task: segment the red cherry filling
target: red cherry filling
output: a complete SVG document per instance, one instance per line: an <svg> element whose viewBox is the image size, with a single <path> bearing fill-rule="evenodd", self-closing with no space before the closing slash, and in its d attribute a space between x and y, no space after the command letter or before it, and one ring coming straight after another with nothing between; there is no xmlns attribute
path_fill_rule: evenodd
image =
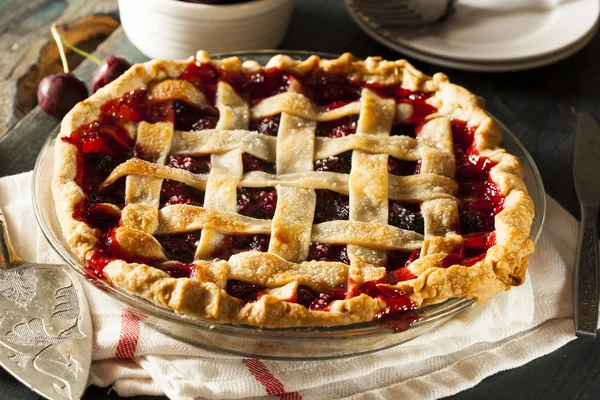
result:
<svg viewBox="0 0 600 400"><path fill-rule="evenodd" d="M356 295L363 293L373 298L378 298L392 299L396 298L405 297L405 293L397 289L388 287L380 282L372 281L368 281L358 286L358 290Z"/></svg>
<svg viewBox="0 0 600 400"><path fill-rule="evenodd" d="M184 71L179 77L179 79L187 80L197 85L216 85L218 81L219 75L219 70L210 63L202 63L198 61L190 62Z"/></svg>
<svg viewBox="0 0 600 400"><path fill-rule="evenodd" d="M330 121L322 122L318 122L317 125L315 135L322 137L338 138L354 134L356 133L358 117L357 115L352 115L339 119Z"/></svg>
<svg viewBox="0 0 600 400"><path fill-rule="evenodd" d="M125 180L121 179L101 191L99 187L117 165L129 158L132 151L133 141L126 130L113 120L105 118L80 127L61 140L74 145L79 149L77 172L75 179L78 184L88 196L87 200L74 210L73 218L86 221L90 216L90 222L96 218L88 215L90 209L89 204L108 203L123 207L124 203L124 186Z"/></svg>
<svg viewBox="0 0 600 400"><path fill-rule="evenodd" d="M352 295L353 297L363 293L373 298L379 298L385 301L386 307L376 315L376 319L380 320L387 319L391 317L398 318L399 316L417 308L416 304L412 302L407 294L397 289L388 287L381 283L381 282L369 281L358 286Z"/></svg>
<svg viewBox="0 0 600 400"><path fill-rule="evenodd" d="M114 162L119 163L123 161L129 157L135 141L130 137L128 132L116 121L108 118L104 118L82 126L61 140L77 146L81 153L98 153L115 158Z"/></svg>
<svg viewBox="0 0 600 400"><path fill-rule="evenodd" d="M223 239L220 248L214 251L212 255L214 258L229 259L232 255L248 251L254 251L267 252L270 241L270 235L257 234L255 235L226 235Z"/></svg>
<svg viewBox="0 0 600 400"><path fill-rule="evenodd" d="M343 103L347 103L358 100L360 97L362 86L360 82L356 82L351 80L345 75L326 74L318 71L299 78L302 83L302 87L308 97L315 103L320 106L327 106L333 103L337 103L334 108L340 107Z"/></svg>
<svg viewBox="0 0 600 400"><path fill-rule="evenodd" d="M466 209L462 209L459 211L460 225L460 230L462 234L467 234L481 232L488 232L494 230L494 218L489 213Z"/></svg>
<svg viewBox="0 0 600 400"><path fill-rule="evenodd" d="M125 188L126 178L124 177L116 181L112 184L106 188L100 191L97 186L94 191L88 192L88 201L90 204L105 203L109 203L117 206L123 208L125 204Z"/></svg>
<svg viewBox="0 0 600 400"><path fill-rule="evenodd" d="M185 100L179 99L155 102L150 99L145 88L141 88L133 91L129 92L120 98L111 100L104 104L101 108L103 115L110 117L122 123L130 122L145 121L153 123L161 121L173 121L175 130L183 130L187 131L194 130L211 129L215 128L218 117L213 109L202 107L189 103Z"/></svg>
<svg viewBox="0 0 600 400"><path fill-rule="evenodd" d="M210 129L215 129L218 119L217 115L210 109L196 106L180 100L174 100L172 103L172 108L174 115L174 128L177 130L188 131Z"/></svg>
<svg viewBox="0 0 600 400"><path fill-rule="evenodd" d="M97 273L101 277L105 266L112 261L121 259L131 263L143 263L161 269L174 277L188 277L194 274L195 268L192 264L171 261L163 262L162 260L144 257L128 251L120 246L116 238L114 229L105 233L99 239L91 256L86 260L89 266L96 272L92 274L95 278ZM190 233L177 235L165 235L156 237L169 257L177 259L181 259L187 262L192 260L196 249L192 246L197 243L200 235L200 231Z"/></svg>
<svg viewBox="0 0 600 400"><path fill-rule="evenodd" d="M456 180L460 183L459 197L462 201L459 211L460 225L460 231L464 238L463 244L443 260L442 267L447 268L456 264L471 266L485 258L488 249L495 244L495 215L502 211L505 199L496 185L491 179L490 170L497 164L491 160L479 155L474 143L475 135L475 128L467 126L467 122L455 120L452 123L452 129L456 162Z"/></svg>
<svg viewBox="0 0 600 400"><path fill-rule="evenodd" d="M213 104L218 81L221 80L229 84L240 94L248 98L254 103L282 92L286 91L289 83L290 75L285 71L275 68L268 69L254 73L242 73L223 70L215 67L209 63L204 64L197 61L189 63L186 69L178 78L190 81L202 91Z"/></svg>
<svg viewBox="0 0 600 400"><path fill-rule="evenodd" d="M455 150L456 164L456 178L457 182L465 182L478 181L487 179L491 169L496 163L484 157L479 156L474 148L465 150L460 149Z"/></svg>
<svg viewBox="0 0 600 400"><path fill-rule="evenodd" d="M341 262L349 265L350 263L347 252L347 245L338 245L328 244L313 242L310 246L307 261L315 260L316 261L320 261Z"/></svg>
<svg viewBox="0 0 600 400"><path fill-rule="evenodd" d="M246 188L242 187L237 189L237 200L238 212L239 214L255 218L268 219L272 219L274 215L277 203L277 191L273 188Z"/></svg>
<svg viewBox="0 0 600 400"><path fill-rule="evenodd" d="M407 267L409 265L420 257L420 249L412 252L396 251L387 251L387 258L386 269L388 270L387 283L392 284L396 284L400 282L417 278Z"/></svg>
<svg viewBox="0 0 600 400"><path fill-rule="evenodd" d="M341 300L345 298L345 290L339 290L323 292L318 292L308 286L300 285L297 290L297 297L296 302L304 306L309 309L314 310L328 311L330 304L336 300Z"/></svg>
<svg viewBox="0 0 600 400"><path fill-rule="evenodd" d="M102 232L107 232L112 229L118 226L120 218L120 215L113 212L111 208L104 204L92 204L87 211L85 218L88 224L93 227L98 229Z"/></svg>
<svg viewBox="0 0 600 400"><path fill-rule="evenodd" d="M192 125L191 130L196 131L212 129L215 129L217 125L218 120L217 116L208 115L203 117L198 120Z"/></svg>
<svg viewBox="0 0 600 400"><path fill-rule="evenodd" d="M460 185L459 196L463 201L463 208L479 211L490 212L494 215L502 211L504 204L504 198L496 184L488 180L483 182L476 182L464 183Z"/></svg>
<svg viewBox="0 0 600 400"><path fill-rule="evenodd" d="M174 123L174 129L185 131L193 131L210 129L214 129L218 121L218 115L215 110L207 107L203 107L189 103L185 100L168 100L159 102L149 102L147 106L147 112L143 120L153 123L164 121L169 121Z"/></svg>
<svg viewBox="0 0 600 400"><path fill-rule="evenodd" d="M271 174L275 174L276 170L276 164L258 158L251 155L252 154L244 153L242 155L243 171L244 173L254 171L260 171Z"/></svg>
<svg viewBox="0 0 600 400"><path fill-rule="evenodd" d="M248 282L237 280L231 279L227 281L226 291L230 296L235 297L241 300L245 303L256 301L259 296L264 291L264 287L259 285Z"/></svg>
<svg viewBox="0 0 600 400"><path fill-rule="evenodd" d="M115 230L110 230L101 237L96 244L94 253L88 260L88 264L98 272L101 273L106 265L110 262L117 259L122 259L128 262L137 263L142 263L150 265L156 265L160 264L160 260L143 257L137 254L132 253L121 247L116 239L116 234Z"/></svg>
<svg viewBox="0 0 600 400"><path fill-rule="evenodd" d="M244 73L242 74L221 70L221 74L220 79L232 85L236 91L248 98L255 104L263 99L286 91L289 85L290 78L290 74L283 70L276 68L270 68L254 73Z"/></svg>
<svg viewBox="0 0 600 400"><path fill-rule="evenodd" d="M461 184L460 188L459 197L463 202L459 209L460 225L461 234L466 235L471 233L486 232L494 231L494 219L495 215L502 211L504 204L504 198L495 184L489 181L483 182L473 182L466 184Z"/></svg>
<svg viewBox="0 0 600 400"><path fill-rule="evenodd" d="M389 156L388 159L388 172L393 175L406 176L416 174L418 174L420 171L417 170L418 165L418 161L412 161L402 160Z"/></svg>
<svg viewBox="0 0 600 400"><path fill-rule="evenodd" d="M185 278L194 277L196 274L196 268L193 264L189 263L177 262L172 262L170 261L158 266L157 267L170 275L175 278Z"/></svg>
<svg viewBox="0 0 600 400"><path fill-rule="evenodd" d="M73 213L73 218L79 221L83 221L84 222L93 228L98 229L101 233L105 233L117 226L120 220L120 213L116 213L113 208L105 204L91 204L87 201L83 201L75 206Z"/></svg>
<svg viewBox="0 0 600 400"><path fill-rule="evenodd" d="M129 92L120 98L111 100L102 105L101 109L102 113L123 123L133 121L140 121L144 119L148 113L147 96L147 89L143 88L140 88Z"/></svg>
<svg viewBox="0 0 600 400"><path fill-rule="evenodd" d="M399 135L408 136L414 138L416 138L417 135L416 128L415 124L403 123L394 123L392 126L391 133L390 131L390 136L401 136Z"/></svg>
<svg viewBox="0 0 600 400"><path fill-rule="evenodd" d="M397 330L407 329L412 323L419 319L419 317L409 312L417 308L417 304L416 304L410 300L409 296L405 295L395 298L383 298L387 306L376 315L376 319L386 321L391 318L396 322L393 327ZM400 325L401 319L397 317L405 317L404 324ZM408 323L408 326L404 325Z"/></svg>
<svg viewBox="0 0 600 400"><path fill-rule="evenodd" d="M456 180L460 183L487 180L491 169L496 163L485 157L480 156L474 145L475 128L468 126L466 122L457 120L452 120L452 130L456 163Z"/></svg>
<svg viewBox="0 0 600 400"><path fill-rule="evenodd" d="M463 257L459 255L454 254L450 254L446 256L442 262L441 268L448 268L454 265L463 265L469 267L484 259L487 254L483 253L480 255L468 258Z"/></svg>
<svg viewBox="0 0 600 400"><path fill-rule="evenodd" d="M280 119L280 114L279 114L259 120L251 120L249 128L252 131L256 131L263 134L276 137L279 129Z"/></svg>
<svg viewBox="0 0 600 400"><path fill-rule="evenodd" d="M333 191L323 189L319 189L315 190L316 198L316 205L313 224L316 224L329 221L340 220L349 220L349 197Z"/></svg>
<svg viewBox="0 0 600 400"><path fill-rule="evenodd" d="M420 211L419 204L404 203L396 201L389 201L388 223L399 228L424 234L424 221Z"/></svg>
<svg viewBox="0 0 600 400"><path fill-rule="evenodd" d="M488 233L481 233L469 234L464 236L464 240L462 246L462 255L467 258L475 257L483 253L492 246L496 244L496 239L495 232Z"/></svg>
<svg viewBox="0 0 600 400"><path fill-rule="evenodd" d="M198 61L194 61L190 63L179 77L179 79L183 79L189 81L194 84L197 88L203 92L207 99L212 104L214 104L217 85L219 78L219 70L210 63L202 63Z"/></svg>
<svg viewBox="0 0 600 400"><path fill-rule="evenodd" d="M169 259L174 260L181 261L185 263L190 263L193 261L196 250L197 249L201 234L200 230L197 231L179 234L167 235L158 235L154 237L158 240Z"/></svg>
<svg viewBox="0 0 600 400"><path fill-rule="evenodd" d="M171 205L180 204L184 204L198 206L202 206L204 203L204 192L180 182L165 179L162 184L161 190L160 201L161 207Z"/></svg>
<svg viewBox="0 0 600 400"><path fill-rule="evenodd" d="M421 92L414 92L399 86L387 86L376 84L370 84L365 86L376 92L379 96L383 97L394 98L397 103L408 103L412 105L413 109L413 113L411 117L403 122L405 124L419 124L424 122L426 117L431 114L437 112L436 108L428 104L426 100L433 94Z"/></svg>
<svg viewBox="0 0 600 400"><path fill-rule="evenodd" d="M209 172L211 168L211 155L195 156L178 154L169 156L167 163L168 167L183 169L191 172L195 174L200 174Z"/></svg>
<svg viewBox="0 0 600 400"><path fill-rule="evenodd" d="M459 210L460 224L460 231L463 236L475 233L494 231L494 218L496 214L503 210L504 197L490 177L489 173L495 162L479 155L474 143L475 135L475 128L468 126L466 122L457 120L452 120L452 130L456 162L456 180L460 183L459 198L463 201Z"/></svg>
<svg viewBox="0 0 600 400"><path fill-rule="evenodd" d="M322 171L342 173L349 174L351 170L352 160L352 151L348 151L328 158L315 161L314 166L314 171Z"/></svg>
<svg viewBox="0 0 600 400"><path fill-rule="evenodd" d="M98 153L89 153L83 155L83 170L87 172L84 173L79 184L82 189L88 196L88 200L90 204L101 203L110 203L123 208L125 199L125 177L121 178L103 190L100 190L100 185L110 174L117 165L114 158Z"/></svg>
<svg viewBox="0 0 600 400"><path fill-rule="evenodd" d="M454 249L452 253L447 255L442 262L442 268L447 268L453 265L458 264L467 266L471 266L485 258L488 249L496 244L496 239L495 232L489 233L477 233L464 235L464 240L462 244Z"/></svg>

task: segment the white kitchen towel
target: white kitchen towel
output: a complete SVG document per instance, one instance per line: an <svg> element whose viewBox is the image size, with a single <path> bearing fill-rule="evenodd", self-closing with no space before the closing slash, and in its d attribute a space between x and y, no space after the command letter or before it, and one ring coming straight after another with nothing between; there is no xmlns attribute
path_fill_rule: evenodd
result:
<svg viewBox="0 0 600 400"><path fill-rule="evenodd" d="M173 399L226 399L278 397L282 399L403 398L437 398L450 395L474 386L483 379L497 372L519 366L556 349L574 339L572 316L572 274L577 233L577 221L549 196L546 225L531 259L526 283L522 286L500 294L488 302L465 311L440 327L400 346L363 356L327 361L266 361L212 352L194 347L170 338L144 324L144 316L132 309L122 306L104 293L88 285L84 285L93 317L95 337L91 383L100 386L111 386L122 396L164 394ZM13 244L21 258L39 262L61 262L47 243L36 223L31 204L31 172L0 179L0 205L4 210Z"/></svg>

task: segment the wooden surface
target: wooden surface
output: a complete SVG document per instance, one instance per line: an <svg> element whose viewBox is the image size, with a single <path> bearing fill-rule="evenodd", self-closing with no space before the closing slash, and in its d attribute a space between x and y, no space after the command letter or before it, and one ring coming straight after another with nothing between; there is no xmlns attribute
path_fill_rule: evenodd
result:
<svg viewBox="0 0 600 400"><path fill-rule="evenodd" d="M116 18L117 0L96 0L92 1L82 0L18 0L12 1L0 0L0 75L0 137L37 104L36 93L38 83L45 75L62 71L57 48L50 36L49 26L54 22L60 25L63 36L71 43L85 50L94 48L120 25ZM82 61L82 57L74 53L68 52L69 67L74 68Z"/></svg>
<svg viewBox="0 0 600 400"><path fill-rule="evenodd" d="M597 35L589 46L571 58L550 66L530 71L502 74L487 74L457 71L414 61L415 66L427 73L443 71L455 82L486 98L488 110L506 124L520 139L531 153L540 170L548 193L577 217L578 210L571 173L576 111L586 111L600 119L600 75L597 71L600 64L600 36ZM500 373L486 379L474 388L452 396L451 400L482 399L600 399L600 340L591 342L579 339L548 355L519 368ZM281 48L330 52L351 51L358 56L379 55L392 60L403 56L387 49L361 32L348 15L341 0L296 0L291 26ZM42 116L36 108L17 128L0 142L0 175L6 175L31 169L40 146L56 123L51 118ZM35 395L0 370L0 398L36 399ZM118 32L98 49L102 56L112 53L126 54L137 61L144 58L130 47L132 45ZM108 388L90 388L84 399L117 399L116 393L107 394ZM78 72L84 77L89 76L94 67L85 61ZM158 399L150 397L136 397L140 400Z"/></svg>

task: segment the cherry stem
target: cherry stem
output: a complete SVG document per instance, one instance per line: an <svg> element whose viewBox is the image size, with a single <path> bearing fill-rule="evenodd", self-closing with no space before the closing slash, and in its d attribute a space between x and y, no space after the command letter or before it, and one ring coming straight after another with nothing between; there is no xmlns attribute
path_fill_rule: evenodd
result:
<svg viewBox="0 0 600 400"><path fill-rule="evenodd" d="M56 23L51 24L51 33L57 45L62 63L64 72L69 74L69 69L61 38L61 37L58 31Z"/></svg>
<svg viewBox="0 0 600 400"><path fill-rule="evenodd" d="M102 64L101 63L101 60L93 55L82 50L76 47L69 42L63 37L64 38L61 38L63 43L70 49L76 53L80 55L89 59L98 65Z"/></svg>

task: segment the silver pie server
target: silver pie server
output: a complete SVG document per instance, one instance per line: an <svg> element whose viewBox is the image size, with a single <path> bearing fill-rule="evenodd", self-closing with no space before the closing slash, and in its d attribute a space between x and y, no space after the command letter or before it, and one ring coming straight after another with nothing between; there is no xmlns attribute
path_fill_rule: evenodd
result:
<svg viewBox="0 0 600 400"><path fill-rule="evenodd" d="M594 119L586 113L579 113L575 144L573 172L576 191L580 202L581 212L581 221L575 268L574 291L574 314L576 335L580 337L595 338L598 324L598 284L600 263L599 262L598 233L597 221L600 202L600 128Z"/></svg>
<svg viewBox="0 0 600 400"><path fill-rule="evenodd" d="M82 396L86 388L91 362L93 339L92 321L86 297L76 274L64 265L38 264L27 262L17 256L9 240L5 218L0 209L0 365L22 383L39 394L51 400L77 399Z"/></svg>

